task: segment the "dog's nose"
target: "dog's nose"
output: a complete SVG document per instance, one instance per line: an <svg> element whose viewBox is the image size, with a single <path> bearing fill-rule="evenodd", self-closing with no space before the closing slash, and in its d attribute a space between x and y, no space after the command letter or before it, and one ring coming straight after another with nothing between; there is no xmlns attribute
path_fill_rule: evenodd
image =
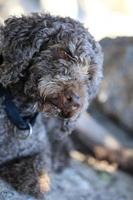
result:
<svg viewBox="0 0 133 200"><path fill-rule="evenodd" d="M67 91L65 92L64 93L64 94L62 98L63 98L63 101L62 101L64 108L74 107L72 108L74 109L75 107L75 109L79 107L80 105L80 96L79 95L74 93L71 91Z"/></svg>
<svg viewBox="0 0 133 200"><path fill-rule="evenodd" d="M61 99L61 113L62 117L67 118L69 118L73 116L79 108L81 106L80 97L79 95L71 91L66 91L62 97L60 97Z"/></svg>

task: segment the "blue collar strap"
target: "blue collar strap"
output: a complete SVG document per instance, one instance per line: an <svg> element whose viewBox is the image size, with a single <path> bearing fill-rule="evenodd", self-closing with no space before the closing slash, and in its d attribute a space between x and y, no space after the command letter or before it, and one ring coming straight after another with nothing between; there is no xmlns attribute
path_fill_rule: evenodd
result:
<svg viewBox="0 0 133 200"><path fill-rule="evenodd" d="M36 118L38 114L39 113L35 113L34 116L30 117L32 116L26 117L22 117L19 112L18 109L12 100L13 98L10 92L10 90L3 87L1 83L0 86L0 97L4 97L3 104L5 109L6 115L7 113L8 118L18 129L23 130L29 130L29 123L32 127L34 125Z"/></svg>

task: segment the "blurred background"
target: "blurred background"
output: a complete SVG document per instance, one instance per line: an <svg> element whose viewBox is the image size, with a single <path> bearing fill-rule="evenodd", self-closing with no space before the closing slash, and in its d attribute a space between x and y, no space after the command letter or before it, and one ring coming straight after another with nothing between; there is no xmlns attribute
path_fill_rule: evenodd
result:
<svg viewBox="0 0 133 200"><path fill-rule="evenodd" d="M69 16L79 20L85 23L86 26L89 27L90 32L94 35L96 39L100 39L107 36L113 37L118 36L132 36L133 32L133 29L131 25L133 20L133 1L131 0L53 0L0 0L0 17L5 19L6 18L11 15L20 15L23 13L35 12L40 11L44 11L44 10L56 15Z"/></svg>
<svg viewBox="0 0 133 200"><path fill-rule="evenodd" d="M102 82L98 96L90 106L88 114L83 117L79 125L80 128L75 131L77 133L72 135L72 139L74 140L76 151L72 153L72 157L83 161L87 159L84 155L88 156L87 162L94 167L101 169L99 170L110 171L115 170L119 168L129 173L133 173L133 0L0 0L0 22L12 15L16 15L27 14L31 12L46 11L54 15L69 16L79 20L84 23L96 40L99 40L104 52L104 78ZM103 164L97 164L98 159Z"/></svg>

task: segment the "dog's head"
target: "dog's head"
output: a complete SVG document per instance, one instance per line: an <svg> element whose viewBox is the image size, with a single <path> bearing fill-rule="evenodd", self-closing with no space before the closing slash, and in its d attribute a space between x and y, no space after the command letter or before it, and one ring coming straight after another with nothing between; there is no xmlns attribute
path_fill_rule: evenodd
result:
<svg viewBox="0 0 133 200"><path fill-rule="evenodd" d="M76 118L82 111L86 109L89 103L96 94L102 75L102 55L100 46L82 25L82 24L70 18L63 18L46 15L39 15L35 14L29 17L12 18L5 21L5 26L0 28L3 35L2 58L3 62L1 63L0 72L1 73L0 82L6 86L20 81L24 76L24 90L26 95L31 97L36 103L37 109L49 115L59 116L65 118Z"/></svg>

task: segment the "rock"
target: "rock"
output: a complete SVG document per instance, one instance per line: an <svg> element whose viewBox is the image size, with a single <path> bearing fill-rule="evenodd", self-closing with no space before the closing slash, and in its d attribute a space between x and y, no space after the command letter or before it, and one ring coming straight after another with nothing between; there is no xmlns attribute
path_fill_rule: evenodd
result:
<svg viewBox="0 0 133 200"><path fill-rule="evenodd" d="M45 196L45 200L52 200L56 199L61 200L132 200L133 194L132 186L133 184L133 178L126 174L122 172L117 171L113 173L106 173L102 171L97 171L92 168L86 164L80 163L82 162L72 160L70 166L65 169L61 174L53 174L53 178L52 182L51 191ZM35 200L35 199L29 196L25 196L16 192L15 190L1 180L0 181L0 200Z"/></svg>
<svg viewBox="0 0 133 200"><path fill-rule="evenodd" d="M132 200L133 194L132 186L133 182L133 179L129 176L121 172L117 172L113 174L110 174L102 172L95 171L95 170L87 165L80 162L72 161L70 167L69 167L61 174L56 175L54 176L53 185L51 193L47 196L46 200L51 200L55 199L64 200Z"/></svg>
<svg viewBox="0 0 133 200"><path fill-rule="evenodd" d="M98 101L104 112L113 117L119 121L126 127L131 130L133 130L133 37L119 37L115 39L104 38L106 39L101 40L101 44L103 48L104 56L104 78L101 85L101 89L98 96Z"/></svg>

